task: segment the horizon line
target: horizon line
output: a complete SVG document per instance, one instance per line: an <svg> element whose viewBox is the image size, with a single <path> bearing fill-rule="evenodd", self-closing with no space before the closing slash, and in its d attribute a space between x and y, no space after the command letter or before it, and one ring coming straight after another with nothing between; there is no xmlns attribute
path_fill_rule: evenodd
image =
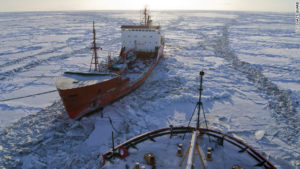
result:
<svg viewBox="0 0 300 169"><path fill-rule="evenodd" d="M228 12L259 12L276 13L294 13L291 11L279 11L261 10L256 10L258 11L252 10L228 10L224 9L220 10L216 9L149 9L152 11L216 11L223 12L221 11ZM141 11L137 9L85 9L81 10L77 9L71 9L69 10L36 10L12 11L1 11L0 13L14 13L31 12L72 12L89 11Z"/></svg>

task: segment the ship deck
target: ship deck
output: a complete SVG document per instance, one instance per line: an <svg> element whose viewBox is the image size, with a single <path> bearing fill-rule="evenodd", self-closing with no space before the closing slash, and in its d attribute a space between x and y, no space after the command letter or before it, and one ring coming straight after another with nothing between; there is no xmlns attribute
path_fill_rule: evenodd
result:
<svg viewBox="0 0 300 169"><path fill-rule="evenodd" d="M182 139L182 135L178 136L171 137L167 135L157 138L155 138L155 142L148 140L140 144L136 145L137 150L133 148L129 149L129 155L126 160L116 159L112 162L108 162L103 168L105 169L114 168L126 168L125 165L129 166L129 168L133 168L136 162L140 162L140 166L145 166L146 169L151 168L146 162L144 158L144 154L150 153L154 154L156 161L156 169L167 169L165 168L180 169L185 168L187 156L180 168L179 164L183 157L176 156L178 144L183 144L183 154L187 151L191 137L191 133L186 135L185 140ZM210 143L208 136L204 135L202 139L198 139L199 148L204 161L206 169L214 169L218 168L231 169L233 166L238 165L244 168L255 168L259 169L264 167L254 167L258 162L246 153L239 153L240 149L234 146L227 142L224 142L224 146L218 145L216 141L212 137ZM205 157L206 152L208 147L213 147L212 157L212 161L207 161ZM200 157L197 155L195 155L194 160L194 166L197 168L202 168Z"/></svg>
<svg viewBox="0 0 300 169"><path fill-rule="evenodd" d="M56 87L61 90L63 90L77 88L92 85L108 80L114 78L118 76L118 75L111 73L91 73L73 72L66 72L61 78L56 81Z"/></svg>
<svg viewBox="0 0 300 169"><path fill-rule="evenodd" d="M129 84L132 84L144 76L144 75L155 61L154 57L148 56L150 57L144 57L142 58L138 57L133 61L127 64L127 68L121 75L117 75L118 71L114 71L109 69L108 68L106 72L98 72L100 73L94 72L88 73L80 72L66 72L61 78L56 81L56 85L58 89L63 90L71 89L76 88L93 85L99 83L115 78L119 76L123 78L129 78Z"/></svg>
<svg viewBox="0 0 300 169"><path fill-rule="evenodd" d="M122 76L126 78L130 78L130 79L129 83L133 83L137 80L143 77L143 76L149 69L154 62L154 60L152 59L145 60L137 59L136 58L135 62L129 65L126 74L125 74Z"/></svg>

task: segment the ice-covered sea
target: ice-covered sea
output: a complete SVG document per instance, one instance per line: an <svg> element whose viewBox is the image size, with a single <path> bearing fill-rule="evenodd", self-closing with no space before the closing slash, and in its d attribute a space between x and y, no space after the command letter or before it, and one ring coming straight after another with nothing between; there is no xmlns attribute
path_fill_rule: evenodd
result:
<svg viewBox="0 0 300 169"><path fill-rule="evenodd" d="M107 106L101 111L83 118L79 121L68 119L57 92L16 100L2 101L6 99L55 90L54 81L65 71L88 70L91 57L92 24L95 20L97 33L97 42L103 49L99 54L105 59L109 51L118 54L120 47L120 25L139 23L139 11L83 11L81 12L44 12L0 13L0 168L96 168L99 163L99 156L111 147L111 131L115 131L116 143L120 143L132 137L147 131L171 125L187 125L198 98L199 70L205 70L203 100L209 126L239 138L263 154L279 168L300 168L300 34L295 34L295 15L291 13L190 11L152 11L154 23L160 24L166 39L165 56L143 85L125 97Z"/></svg>

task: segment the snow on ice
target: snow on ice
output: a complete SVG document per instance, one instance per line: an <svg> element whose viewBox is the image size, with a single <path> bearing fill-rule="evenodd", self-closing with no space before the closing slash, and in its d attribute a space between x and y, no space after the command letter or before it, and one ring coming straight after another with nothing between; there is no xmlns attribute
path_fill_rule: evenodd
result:
<svg viewBox="0 0 300 169"><path fill-rule="evenodd" d="M186 125L192 113L198 97L199 71L205 70L203 100L209 127L240 138L270 159L279 168L300 168L300 113L299 109L300 91L300 59L298 55L300 51L300 35L295 33L294 13L190 11L152 11L153 20L161 25L166 41L165 56L143 85L125 97L107 106L103 110L77 121L69 119L56 92L24 99L0 102L0 168L98 168L101 154L111 148L111 131L115 133L117 144L144 132L171 125ZM120 25L125 24L139 23L139 13L135 11L93 11L91 12L46 12L0 13L0 92L0 100L47 91L55 90L54 81L65 71L83 71L88 70L91 57L90 47L92 39L92 21L96 22L97 42L104 49L100 53L104 62L108 51L117 55L120 49Z"/></svg>

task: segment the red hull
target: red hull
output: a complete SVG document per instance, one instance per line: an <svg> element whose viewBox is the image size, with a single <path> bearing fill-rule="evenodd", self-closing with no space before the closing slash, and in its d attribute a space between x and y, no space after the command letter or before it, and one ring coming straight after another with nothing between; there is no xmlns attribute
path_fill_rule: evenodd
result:
<svg viewBox="0 0 300 169"><path fill-rule="evenodd" d="M98 109L124 96L138 87L146 80L153 70L158 63L161 57L163 56L164 46L162 46L158 54L157 58L154 62L144 74L134 82L129 82L130 80L129 78L125 78L121 76L116 77L109 80L98 83L91 85L76 88L68 89L63 90L58 88L59 95L60 95L63 102L65 108L70 118L76 119L81 117L86 114Z"/></svg>

